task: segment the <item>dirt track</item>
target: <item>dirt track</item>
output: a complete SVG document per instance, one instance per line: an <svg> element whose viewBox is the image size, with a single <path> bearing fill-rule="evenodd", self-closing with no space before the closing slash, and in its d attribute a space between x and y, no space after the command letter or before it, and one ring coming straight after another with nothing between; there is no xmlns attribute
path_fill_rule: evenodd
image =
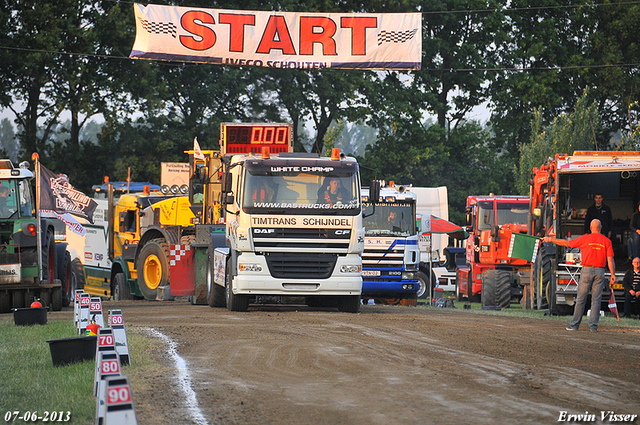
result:
<svg viewBox="0 0 640 425"><path fill-rule="evenodd" d="M596 420L581 423L610 423L600 420L602 411L640 416L640 329L616 324L601 324L601 332L593 333L585 329L572 333L564 330L569 318L520 319L503 313L417 307L363 306L361 314L342 313L329 309L310 309L305 306L251 307L247 313L234 313L205 306L193 306L186 302L106 301L102 309L122 308L128 332L150 335L157 347L146 353L132 352L132 356L147 356L160 364L160 368L140 368L141 372L124 371L130 376L139 424L143 425L204 423L213 424L470 424L557 423L562 414L594 414ZM50 319L72 319L72 310L50 313ZM186 364L176 366L176 358L170 355L172 344ZM637 416L629 423L640 423Z"/></svg>
<svg viewBox="0 0 640 425"><path fill-rule="evenodd" d="M144 333L150 327L174 340L178 354L186 361L189 378L179 377L174 360L161 349L155 354L166 369L150 375L131 377L139 422L145 424L207 423L215 424L375 424L474 423L478 424L557 423L562 411L572 414L593 413L600 422L601 411L613 411L617 414L640 415L640 330L619 325L601 325L601 333L564 331L568 319L527 319L455 309L366 306L356 315L329 310L313 310L303 306L251 307L248 313L234 313L205 306L192 306L185 302L161 303L139 301L131 302L105 302L104 309L122 308L127 326ZM194 389L198 406L186 407L184 392L176 381Z"/></svg>

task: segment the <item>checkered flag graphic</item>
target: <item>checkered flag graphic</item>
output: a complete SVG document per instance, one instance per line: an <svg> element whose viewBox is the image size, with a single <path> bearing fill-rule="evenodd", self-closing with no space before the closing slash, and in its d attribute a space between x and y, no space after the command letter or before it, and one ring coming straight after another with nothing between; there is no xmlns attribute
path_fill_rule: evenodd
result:
<svg viewBox="0 0 640 425"><path fill-rule="evenodd" d="M381 30L378 35L378 46L385 42L392 43L403 43L414 38L418 30L414 29L413 30L397 31L391 31Z"/></svg>
<svg viewBox="0 0 640 425"><path fill-rule="evenodd" d="M157 34L170 34L174 38L176 38L177 30L176 26L172 23L156 22L149 21L144 19L139 19L143 27L147 32Z"/></svg>
<svg viewBox="0 0 640 425"><path fill-rule="evenodd" d="M175 266L177 262L179 262L183 256L185 256L187 252L191 250L191 245L170 245L169 260L171 266Z"/></svg>

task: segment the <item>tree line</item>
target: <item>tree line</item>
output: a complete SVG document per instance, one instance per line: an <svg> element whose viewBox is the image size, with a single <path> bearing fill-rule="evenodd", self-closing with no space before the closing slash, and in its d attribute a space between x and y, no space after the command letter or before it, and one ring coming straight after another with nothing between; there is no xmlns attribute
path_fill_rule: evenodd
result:
<svg viewBox="0 0 640 425"><path fill-rule="evenodd" d="M162 2L178 6L249 10L282 10L304 12L422 12L422 69L418 71L366 71L273 69L128 60L135 36L133 4L115 0L85 1L0 0L0 108L12 114L18 159L27 159L36 151L48 168L68 175L73 185L87 192L107 174L113 180L124 180L130 167L133 180L159 182L160 162L183 162L195 136L203 148L218 149L219 123L228 121L293 122L296 149L324 153L330 146L341 146L349 154L356 154L362 165L363 182L374 177L417 186L448 186L452 220L462 222L466 195L526 193L532 165L552 149L635 149L638 143L638 100L640 49L635 30L640 27L640 2L550 0L543 2L528 0L415 0L326 2L321 0L245 1L230 3L198 0ZM485 103L492 115L484 124L468 118L473 109ZM98 117L102 123L96 137L86 137Z"/></svg>

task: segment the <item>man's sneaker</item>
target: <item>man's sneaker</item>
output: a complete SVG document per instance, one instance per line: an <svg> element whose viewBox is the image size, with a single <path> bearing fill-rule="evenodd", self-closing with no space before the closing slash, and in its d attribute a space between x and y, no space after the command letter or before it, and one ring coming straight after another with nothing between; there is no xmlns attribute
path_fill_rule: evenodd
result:
<svg viewBox="0 0 640 425"><path fill-rule="evenodd" d="M569 326L567 326L566 329L568 331L572 331L577 330Z"/></svg>
<svg viewBox="0 0 640 425"><path fill-rule="evenodd" d="M590 332L598 332L598 330L596 329L590 329Z"/></svg>

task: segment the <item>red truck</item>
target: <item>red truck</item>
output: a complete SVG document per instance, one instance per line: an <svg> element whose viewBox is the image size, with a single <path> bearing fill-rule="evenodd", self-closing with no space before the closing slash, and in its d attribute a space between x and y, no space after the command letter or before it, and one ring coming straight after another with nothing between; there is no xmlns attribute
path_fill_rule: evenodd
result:
<svg viewBox="0 0 640 425"><path fill-rule="evenodd" d="M529 205L529 197L519 196L498 196L491 194L484 196L468 196L466 206L466 226L470 235L466 243L466 264L457 266L455 294L458 301L468 297L477 302L482 302L483 307L508 307L512 298L522 296L522 288L531 282L531 263L526 260L511 258L509 254L509 245L512 233L527 233Z"/></svg>

